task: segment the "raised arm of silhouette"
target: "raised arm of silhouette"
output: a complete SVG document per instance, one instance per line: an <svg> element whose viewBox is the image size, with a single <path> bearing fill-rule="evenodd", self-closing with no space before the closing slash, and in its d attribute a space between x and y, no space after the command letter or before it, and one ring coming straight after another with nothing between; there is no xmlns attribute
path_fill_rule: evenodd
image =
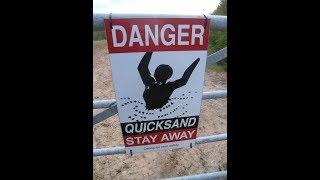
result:
<svg viewBox="0 0 320 180"><path fill-rule="evenodd" d="M182 77L182 78L179 79L169 83L172 85L176 89L185 85L186 85L193 71L199 62L200 60L200 58L197 58L185 71Z"/></svg>
<svg viewBox="0 0 320 180"><path fill-rule="evenodd" d="M148 86L155 82L154 78L152 77L148 67L152 54L152 52L146 52L139 64L138 69L139 72L142 80L144 84L144 85Z"/></svg>

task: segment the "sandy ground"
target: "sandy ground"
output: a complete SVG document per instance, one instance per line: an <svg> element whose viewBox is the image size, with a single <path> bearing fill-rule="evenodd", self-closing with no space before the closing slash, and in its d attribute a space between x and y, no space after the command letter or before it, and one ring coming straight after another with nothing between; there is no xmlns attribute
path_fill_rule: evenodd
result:
<svg viewBox="0 0 320 180"><path fill-rule="evenodd" d="M104 179L152 179L199 174L224 170L227 170L227 140L218 142L198 145L194 148L187 148L157 152L152 152L140 154L128 155L118 155L93 157L93 179L99 180ZM115 97L107 51L105 45L106 41L94 41L94 48L93 65L94 69L93 82L93 99L114 99ZM227 133L227 100L226 99L208 100L202 101L202 107L198 129L198 137L216 134ZM98 148L119 146L123 146L122 136L120 126L119 119L117 115L95 125L93 129L93 147ZM205 82L204 91L215 90L227 89L227 73L215 73L207 68L205 76ZM94 110L94 115L102 110Z"/></svg>

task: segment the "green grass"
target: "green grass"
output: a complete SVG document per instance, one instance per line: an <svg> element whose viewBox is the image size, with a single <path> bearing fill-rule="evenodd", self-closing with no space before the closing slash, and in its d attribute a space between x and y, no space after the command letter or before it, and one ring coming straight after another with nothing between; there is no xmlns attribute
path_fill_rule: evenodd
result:
<svg viewBox="0 0 320 180"><path fill-rule="evenodd" d="M225 62L222 62L209 66L209 70L210 69L216 72L227 72L227 63Z"/></svg>
<svg viewBox="0 0 320 180"><path fill-rule="evenodd" d="M213 31L211 31L209 35L208 55L219 50L227 46L227 32Z"/></svg>
<svg viewBox="0 0 320 180"><path fill-rule="evenodd" d="M215 31L211 31L209 35L208 56L209 55L227 46L227 32ZM222 60L216 64L210 66L209 69L210 69L216 72L227 72L227 58L223 60Z"/></svg>
<svg viewBox="0 0 320 180"><path fill-rule="evenodd" d="M103 30L99 31L93 31L93 40L95 41L107 39L105 37L105 31Z"/></svg>

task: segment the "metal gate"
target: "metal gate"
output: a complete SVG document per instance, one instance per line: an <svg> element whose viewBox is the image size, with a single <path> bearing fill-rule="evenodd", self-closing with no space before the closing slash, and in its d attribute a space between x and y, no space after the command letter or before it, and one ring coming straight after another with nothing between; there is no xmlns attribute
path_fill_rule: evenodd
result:
<svg viewBox="0 0 320 180"><path fill-rule="evenodd" d="M99 100L93 101L93 109L106 109L93 117L93 125L105 120L110 117L118 113L115 99L110 99L108 100ZM193 17L197 18L201 17L210 19L211 23L210 22L211 28L215 31L227 31L227 16L218 16L214 15L202 16L192 16L174 15L177 17ZM209 179L226 178L227 174L227 171L220 171L218 172L201 174L197 175L189 176L185 176L173 178L168 178L171 179L177 180L184 179ZM112 148L107 148L93 149L93 156L100 156L120 154L125 154L125 147L110 147ZM227 47L226 47L208 56L206 65L209 66L216 63L221 60L225 59L227 56ZM202 144L215 142L220 141L227 140L227 133L215 135L210 136L198 137L196 140L196 144ZM202 100L210 99L225 98L227 97L227 90L221 90L217 91L213 91L203 92ZM109 14L93 14L93 20L95 27L103 27L103 18L109 18ZM158 18L162 17L165 15L150 15L153 17ZM130 16L136 16L135 14ZM142 14L138 16L143 16Z"/></svg>

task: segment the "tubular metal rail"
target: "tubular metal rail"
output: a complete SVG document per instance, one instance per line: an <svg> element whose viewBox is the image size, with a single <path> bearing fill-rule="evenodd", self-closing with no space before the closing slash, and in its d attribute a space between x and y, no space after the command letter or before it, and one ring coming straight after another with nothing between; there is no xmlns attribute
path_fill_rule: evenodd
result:
<svg viewBox="0 0 320 180"><path fill-rule="evenodd" d="M125 147L114 147L112 148L108 148L94 149L93 152L93 156L101 156L107 155L122 154L126 154ZM196 144L202 144L214 142L220 141L227 140L227 135L226 133L224 134L214 135L210 136L200 137L196 139Z"/></svg>
<svg viewBox="0 0 320 180"><path fill-rule="evenodd" d="M227 171L220 171L218 172L210 173L195 175L189 176L185 176L170 178L162 179L165 180L204 180L221 179L226 179L227 175Z"/></svg>
<svg viewBox="0 0 320 180"><path fill-rule="evenodd" d="M155 14L151 14L153 15L147 14L138 14L140 15L132 14L112 14L111 18L114 19L119 19L124 17L127 18L202 18L206 18L210 19L210 25L213 30L218 31L227 31L227 16L213 15L205 15L207 16L201 15L175 15ZM110 17L109 14L93 14L93 23L94 27L101 29L105 27L104 26L103 20Z"/></svg>
<svg viewBox="0 0 320 180"><path fill-rule="evenodd" d="M209 15L205 16L173 15L145 15L123 14L112 14L112 18L115 19L124 17L129 18L140 18L144 17L161 18L171 17L184 18L206 18L210 19L210 23L211 27L214 31L227 31L227 16L223 16ZM96 124L118 113L117 108L116 99L110 99L108 100L97 100L93 101L93 109L106 109L93 117L93 124ZM227 175L227 171L220 171L218 172L187 176L167 178L172 180L189 179L195 180L202 179L226 179ZM110 148L93 149L93 156L100 156L120 154L126 154L125 147L113 147ZM227 133L202 137L196 138L196 144L202 144L215 142L220 141L227 140ZM206 65L208 66L214 64L223 59L227 58L227 47L226 47L208 56ZM205 100L209 99L226 98L227 96L227 90L220 90L216 91L203 92L202 99ZM93 17L95 27L102 28L103 26L103 18L109 18L109 14L94 14Z"/></svg>
<svg viewBox="0 0 320 180"><path fill-rule="evenodd" d="M108 108L93 117L93 124L96 124L118 113L117 109L116 100L112 99L113 100L99 100L93 101L93 109L95 109ZM203 100L210 99L225 98L227 95L227 91L225 90L219 90L217 91L203 92L202 98Z"/></svg>

